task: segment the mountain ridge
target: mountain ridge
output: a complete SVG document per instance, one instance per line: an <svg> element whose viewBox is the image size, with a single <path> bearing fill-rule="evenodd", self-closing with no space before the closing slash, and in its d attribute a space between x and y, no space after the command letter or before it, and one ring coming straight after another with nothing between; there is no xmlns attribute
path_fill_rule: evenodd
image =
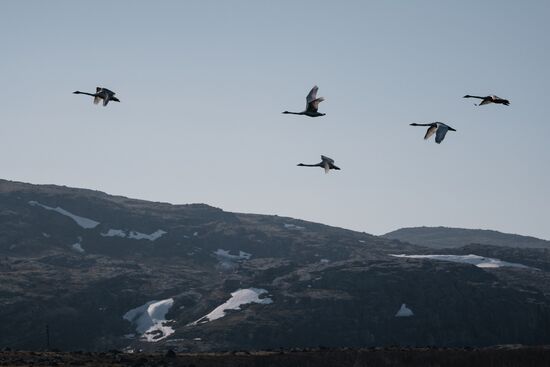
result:
<svg viewBox="0 0 550 367"><path fill-rule="evenodd" d="M459 247L471 244L481 244L523 248L550 248L550 241L532 236L521 235L486 229L470 229L464 228L439 226L435 227L427 226L419 227L406 227L395 230L382 235L381 237L400 240L408 242L412 244L421 244L433 248L448 248Z"/></svg>

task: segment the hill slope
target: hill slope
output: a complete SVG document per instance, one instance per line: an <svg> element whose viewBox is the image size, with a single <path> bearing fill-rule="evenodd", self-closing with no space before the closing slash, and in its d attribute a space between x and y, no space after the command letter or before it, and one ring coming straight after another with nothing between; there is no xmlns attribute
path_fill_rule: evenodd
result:
<svg viewBox="0 0 550 367"><path fill-rule="evenodd" d="M89 190L33 185L0 180L0 346L35 349L46 347L45 327L49 327L51 346L63 349L166 348L195 351L291 347L342 346L357 347L392 344L461 346L512 343L541 344L550 342L550 294L540 285L548 280L544 257L536 256L538 267L482 268L469 264L390 256L397 253L415 254L427 252L427 248L371 235L285 217L232 213L201 204L175 205L130 199ZM407 317L395 317L399 309L406 310ZM520 262L525 256L515 254L514 261Z"/></svg>
<svg viewBox="0 0 550 367"><path fill-rule="evenodd" d="M533 237L504 233L492 230L470 229L442 227L413 227L411 228L402 228L388 233L381 236L390 239L395 239L432 248L449 248L465 246L471 244L480 244L500 246L520 248L550 248L550 241L543 240Z"/></svg>

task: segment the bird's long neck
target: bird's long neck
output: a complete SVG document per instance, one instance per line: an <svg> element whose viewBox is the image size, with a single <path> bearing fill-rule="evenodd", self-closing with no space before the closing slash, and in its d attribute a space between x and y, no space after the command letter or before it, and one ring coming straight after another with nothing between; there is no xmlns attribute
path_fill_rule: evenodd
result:
<svg viewBox="0 0 550 367"><path fill-rule="evenodd" d="M409 125L413 126L432 126L432 124L425 124L424 124L413 123Z"/></svg>
<svg viewBox="0 0 550 367"><path fill-rule="evenodd" d="M483 99L486 97L479 96L467 95L463 97L466 98L474 98Z"/></svg>
<svg viewBox="0 0 550 367"><path fill-rule="evenodd" d="M77 94L83 94L87 95L94 96L94 97L98 95L96 94L88 93L86 92L76 91L72 93Z"/></svg>
<svg viewBox="0 0 550 367"><path fill-rule="evenodd" d="M301 163L299 164L298 165L298 166L313 167L317 167L321 166L321 163L317 164L305 164Z"/></svg>
<svg viewBox="0 0 550 367"><path fill-rule="evenodd" d="M289 114L302 115L305 113L303 112L296 112L284 111L283 114Z"/></svg>

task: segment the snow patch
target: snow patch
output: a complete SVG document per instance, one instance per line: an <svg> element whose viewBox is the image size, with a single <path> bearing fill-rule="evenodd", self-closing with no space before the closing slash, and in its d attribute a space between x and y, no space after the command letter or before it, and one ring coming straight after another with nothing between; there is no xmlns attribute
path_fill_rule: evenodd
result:
<svg viewBox="0 0 550 367"><path fill-rule="evenodd" d="M80 253L85 253L85 251L82 247L80 243L76 243L71 246L73 250L74 250Z"/></svg>
<svg viewBox="0 0 550 367"><path fill-rule="evenodd" d="M168 232L161 230L160 229L150 234L146 234L135 231L130 231L128 238L140 240L141 239L146 239L150 241L154 241L162 236Z"/></svg>
<svg viewBox="0 0 550 367"><path fill-rule="evenodd" d="M466 255L420 255L390 254L390 256L404 258L427 259L452 262L463 263L474 265L480 268L492 268L507 267L528 268L533 269L533 268L517 263L508 262L493 258L484 257L472 254Z"/></svg>
<svg viewBox="0 0 550 367"><path fill-rule="evenodd" d="M54 208L42 204L36 201L29 201L28 204L32 206L39 206L47 210L51 210L68 217L74 220L77 224L83 228L87 229L91 229L96 227L100 222L73 214L59 207Z"/></svg>
<svg viewBox="0 0 550 367"><path fill-rule="evenodd" d="M289 224L285 223L284 226L284 228L292 230L304 230L305 228L306 227L296 225L294 224Z"/></svg>
<svg viewBox="0 0 550 367"><path fill-rule="evenodd" d="M158 230L150 234L146 234L132 230L127 232L123 230L117 229L110 229L105 233L100 233L101 236L106 237L117 237L133 239L139 240L146 239L150 241L154 241L166 234L167 232L163 230Z"/></svg>
<svg viewBox="0 0 550 367"><path fill-rule="evenodd" d="M231 255L229 250L218 249L213 253L218 257L223 259L234 260L249 260L252 255L249 253L243 251L239 251L239 255Z"/></svg>
<svg viewBox="0 0 550 367"><path fill-rule="evenodd" d="M101 236L106 237L122 237L122 238L126 237L126 233L122 230L116 229L110 229L105 233L100 233Z"/></svg>
<svg viewBox="0 0 550 367"><path fill-rule="evenodd" d="M214 253L218 259L220 266L224 269L231 269L235 267L239 261L249 260L253 254L251 254L240 250L238 255L230 255L229 250L217 249Z"/></svg>
<svg viewBox="0 0 550 367"><path fill-rule="evenodd" d="M232 293L231 294L231 298L208 314L187 325L197 325L212 321L223 317L226 315L225 310L239 310L242 305L253 303L264 304L269 304L273 303L272 299L267 297L260 299L259 296L268 292L265 289L253 288L247 289L240 289Z"/></svg>
<svg viewBox="0 0 550 367"><path fill-rule="evenodd" d="M122 318L129 321L135 325L137 333L141 335L141 339L150 342L157 342L165 338L174 333L174 329L166 324L174 321L165 319L166 315L172 306L174 302L173 298L169 298L161 301L151 301L139 307L129 310Z"/></svg>
<svg viewBox="0 0 550 367"><path fill-rule="evenodd" d="M403 303L400 308L395 315L395 317L409 317L414 315L413 311L409 308L407 307L405 303Z"/></svg>

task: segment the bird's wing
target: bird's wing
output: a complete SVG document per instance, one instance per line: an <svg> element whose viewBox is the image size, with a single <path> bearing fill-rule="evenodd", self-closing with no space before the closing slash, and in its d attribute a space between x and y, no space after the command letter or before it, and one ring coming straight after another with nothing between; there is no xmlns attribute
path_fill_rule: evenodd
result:
<svg viewBox="0 0 550 367"><path fill-rule="evenodd" d="M435 133L438 128L437 126L430 126L426 132L425 136L424 137L425 140L429 138Z"/></svg>
<svg viewBox="0 0 550 367"><path fill-rule="evenodd" d="M478 104L480 105L484 105L492 103L492 100L490 99L483 99L483 101Z"/></svg>
<svg viewBox="0 0 550 367"><path fill-rule="evenodd" d="M324 161L323 163L323 167L325 171L326 174L329 173L330 169L330 163L328 161Z"/></svg>
<svg viewBox="0 0 550 367"><path fill-rule="evenodd" d="M321 158L323 162L328 162L332 164L334 164L334 160L330 158L323 155L321 155Z"/></svg>
<svg viewBox="0 0 550 367"><path fill-rule="evenodd" d="M306 98L306 104L309 105L312 101L316 99L318 97L316 97L318 89L318 86L314 86L309 93Z"/></svg>
<svg viewBox="0 0 550 367"><path fill-rule="evenodd" d="M96 93L102 92L101 91L103 88L100 87L96 87Z"/></svg>
<svg viewBox="0 0 550 367"><path fill-rule="evenodd" d="M94 104L98 104L100 102L101 98L100 96L96 95L94 98L93 102Z"/></svg>
<svg viewBox="0 0 550 367"><path fill-rule="evenodd" d="M318 110L319 103L325 100L324 97L320 97L320 98L315 99L309 103L308 104L306 108L306 111L313 112L317 112Z"/></svg>
<svg viewBox="0 0 550 367"><path fill-rule="evenodd" d="M440 124L438 128L437 128L435 140L438 144L442 142L449 128L447 125L441 124Z"/></svg>
<svg viewBox="0 0 550 367"><path fill-rule="evenodd" d="M108 93L103 99L103 106L107 106L107 105L110 100L110 96Z"/></svg>

